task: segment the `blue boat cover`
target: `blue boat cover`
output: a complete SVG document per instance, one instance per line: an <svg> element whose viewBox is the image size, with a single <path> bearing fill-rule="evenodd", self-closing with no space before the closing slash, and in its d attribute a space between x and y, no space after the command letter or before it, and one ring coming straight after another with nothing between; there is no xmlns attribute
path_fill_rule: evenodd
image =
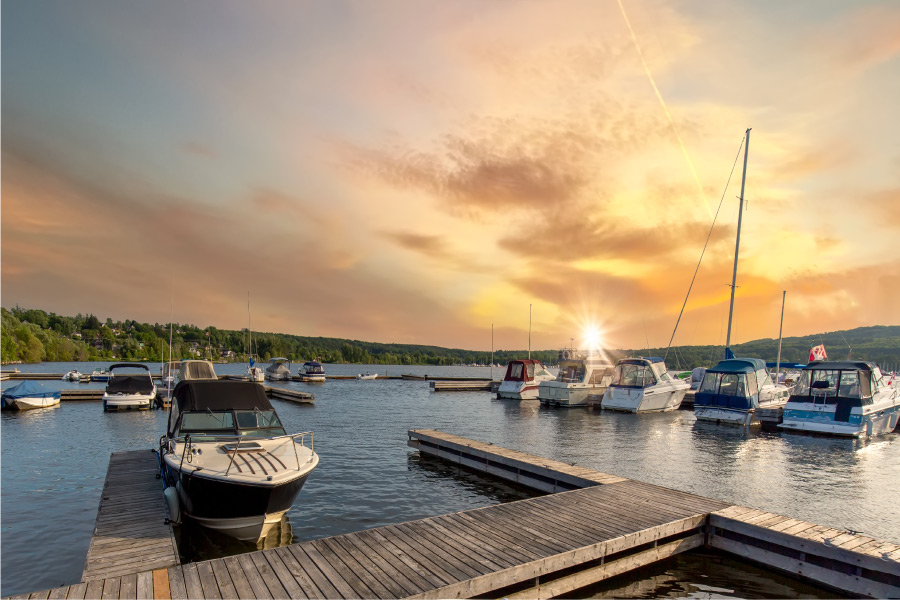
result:
<svg viewBox="0 0 900 600"><path fill-rule="evenodd" d="M60 397L60 391L52 391L44 388L42 384L31 380L26 380L19 384L2 392L2 398L16 399L26 397Z"/></svg>
<svg viewBox="0 0 900 600"><path fill-rule="evenodd" d="M714 367L708 370L708 372L717 373L751 373L760 370L766 369L766 363L762 359L754 358L733 358L721 361Z"/></svg>

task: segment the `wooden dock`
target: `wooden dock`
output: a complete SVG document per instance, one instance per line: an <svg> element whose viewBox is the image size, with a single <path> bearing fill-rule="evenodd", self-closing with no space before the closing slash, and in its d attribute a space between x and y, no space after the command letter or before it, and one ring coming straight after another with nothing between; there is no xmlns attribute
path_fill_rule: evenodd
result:
<svg viewBox="0 0 900 600"><path fill-rule="evenodd" d="M492 391L492 382L488 380L449 381L443 380L429 380L431 390L436 392L445 391Z"/></svg>
<svg viewBox="0 0 900 600"><path fill-rule="evenodd" d="M315 395L312 393L299 391L286 388L265 385L266 395L271 399L275 399L302 404L312 404L315 400Z"/></svg>
<svg viewBox="0 0 900 600"><path fill-rule="evenodd" d="M110 572L103 578L17 597L50 598L449 598L481 596L516 598L546 598L558 596L691 549L707 545L846 593L874 597L900 597L900 546L786 517L571 465L432 430L409 431L409 444L423 452L554 494L207 561L162 567L144 561L137 572ZM147 466L144 470L162 503L161 487Z"/></svg>
<svg viewBox="0 0 900 600"><path fill-rule="evenodd" d="M119 577L159 568L167 568L179 564L178 552L171 526L167 522L167 510L163 495L163 485L156 477L159 470L156 454L149 450L112 453L82 578L83 582Z"/></svg>

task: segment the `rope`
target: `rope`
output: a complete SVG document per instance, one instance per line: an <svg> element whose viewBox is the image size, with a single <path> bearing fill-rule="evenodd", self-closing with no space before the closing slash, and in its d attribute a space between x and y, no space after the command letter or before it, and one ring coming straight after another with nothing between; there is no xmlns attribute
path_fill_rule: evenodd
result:
<svg viewBox="0 0 900 600"><path fill-rule="evenodd" d="M729 186L744 143L746 138L746 133L745 133L738 150L730 173L721 197L702 251L683 304L677 320L671 337L664 356L664 362L667 357L670 348L681 319L698 272L701 263L709 242L710 238L724 199L724 196Z"/></svg>

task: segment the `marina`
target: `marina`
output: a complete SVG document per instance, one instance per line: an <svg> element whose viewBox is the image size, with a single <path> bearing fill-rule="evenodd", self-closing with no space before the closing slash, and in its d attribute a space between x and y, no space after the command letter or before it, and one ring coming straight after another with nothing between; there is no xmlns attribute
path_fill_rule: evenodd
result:
<svg viewBox="0 0 900 600"><path fill-rule="evenodd" d="M526 452L561 470L563 465L609 474L621 480L636 480L778 515L843 531L850 528L870 537L896 542L900 537L897 521L877 517L891 512L890 473L896 457L895 434L860 442L722 427L696 422L690 410L642 415L542 408L538 401L496 400L486 391L453 393L453 402L445 402L422 380L396 380L368 386L354 380L335 380L324 384L282 383L286 390L315 390L316 402L305 406L272 399L288 430L316 430L316 450L324 458L288 516L295 544L528 498L528 494L492 482L494 473L482 479L420 459L408 446L407 428L397 431L397 420L403 418L413 429L438 425L473 440L487 440L495 452ZM57 587L37 582L74 584L81 578L95 521L84 522L79 513L95 515L111 451L154 448L164 425L162 410L105 415L98 422L98 403L65 401L57 410L4 413L4 527L4 595ZM60 569L55 574L32 572L15 564L28 556L13 544L27 529L30 518L19 510L23 503L7 499L28 497L26 463L16 458L22 451L49 463L66 464L58 428L76 427L99 441L91 451L104 471L93 477L95 494L72 496L65 473L53 477L58 481L29 501L37 508L47 501L66 524L66 534L58 531L40 545L58 554ZM470 377L478 369L410 368L411 372ZM191 556L190 562L245 560L216 554L212 548ZM354 375L368 367L335 365L326 367L338 374ZM372 459L362 471L356 464L360 447L371 453ZM9 574L19 572L35 581L16 585ZM560 490L574 490L578 480L569 480ZM154 481L160 503L162 483ZM61 381L59 386L87 387ZM90 473L81 468L78 482ZM220 375L232 374L223 365Z"/></svg>

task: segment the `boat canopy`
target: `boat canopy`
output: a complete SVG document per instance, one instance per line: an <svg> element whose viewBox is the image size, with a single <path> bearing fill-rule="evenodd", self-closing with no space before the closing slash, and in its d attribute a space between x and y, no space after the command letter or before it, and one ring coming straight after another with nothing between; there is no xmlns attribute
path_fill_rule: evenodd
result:
<svg viewBox="0 0 900 600"><path fill-rule="evenodd" d="M286 362L290 362L290 359L289 359L285 357L275 357L270 359L270 362L275 363Z"/></svg>
<svg viewBox="0 0 900 600"><path fill-rule="evenodd" d="M634 387L641 388L656 384L660 380L666 379L666 366L662 358L656 357L643 357L641 358L632 358L620 359L616 366L616 370L612 385L618 387Z"/></svg>
<svg viewBox="0 0 900 600"><path fill-rule="evenodd" d="M316 361L309 361L305 363L304 364L305 367L321 367L321 363L320 363Z"/></svg>
<svg viewBox="0 0 900 600"><path fill-rule="evenodd" d="M30 380L26 380L19 384L2 391L2 398L17 399L27 397L55 397L60 395L60 391L52 391L44 388L42 384L38 382Z"/></svg>
<svg viewBox="0 0 900 600"><path fill-rule="evenodd" d="M196 380L217 380L218 378L211 362L202 360L186 360L181 363L178 376L181 381Z"/></svg>
<svg viewBox="0 0 900 600"><path fill-rule="evenodd" d="M172 393L174 400L172 404L169 420L169 435L173 436L180 413L191 411L268 410L274 410L266 395L265 388L260 384L252 382L236 381L183 381L177 384Z"/></svg>
<svg viewBox="0 0 900 600"><path fill-rule="evenodd" d="M146 365L139 363L118 363L110 366L108 370L111 372L115 369L130 368L142 369L147 371L149 373L150 369Z"/></svg>
<svg viewBox="0 0 900 600"><path fill-rule="evenodd" d="M803 366L803 368L809 369L846 370L853 370L872 371L877 368L874 363L862 361L815 361Z"/></svg>
<svg viewBox="0 0 900 600"><path fill-rule="evenodd" d="M771 379L765 367L765 361L757 358L732 358L721 361L714 367L707 370L695 396L695 407L704 406L744 411L757 408L759 404L759 390L766 385L771 385Z"/></svg>
<svg viewBox="0 0 900 600"><path fill-rule="evenodd" d="M513 360L508 363L507 370L503 381L532 381L536 375L547 375L545 368L539 360L533 359L522 359L518 360Z"/></svg>
<svg viewBox="0 0 900 600"><path fill-rule="evenodd" d="M152 392L153 388L153 383L149 373L146 375L115 375L110 378L106 388L106 393L111 394L144 394Z"/></svg>
<svg viewBox="0 0 900 600"><path fill-rule="evenodd" d="M790 402L809 402L836 405L835 420L845 421L853 407L874 404L874 395L879 389L876 366L872 363L857 361L822 361L810 363L802 373L791 394Z"/></svg>

